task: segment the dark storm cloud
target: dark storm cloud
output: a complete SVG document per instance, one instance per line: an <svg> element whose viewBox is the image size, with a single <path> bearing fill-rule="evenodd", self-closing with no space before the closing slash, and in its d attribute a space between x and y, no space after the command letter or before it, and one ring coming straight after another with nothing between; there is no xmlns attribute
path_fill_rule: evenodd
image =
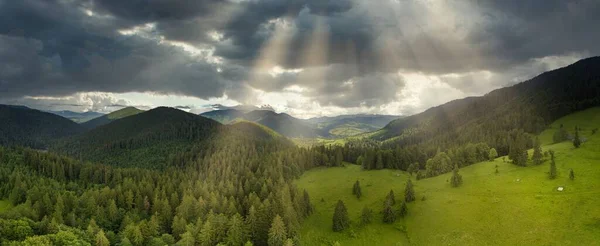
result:
<svg viewBox="0 0 600 246"><path fill-rule="evenodd" d="M252 89L274 92L284 91L295 85L306 89L301 94L322 104L349 107L360 105L376 107L402 98L395 97L406 84L395 72L421 72L428 75L461 74L453 77L446 77L441 80L464 92L482 93L494 86L541 71L532 61L540 58L573 54L599 54L600 32L594 31L600 24L600 2L592 0L564 1L555 0L507 1L480 0L462 1L398 1L320 0L264 0L242 1L212 0L67 0L0 0L0 96L16 98L26 96L62 96L80 92L151 92L188 95L205 99L224 96L240 102L249 101ZM299 72L285 71L277 76L256 73L253 67L262 50L278 29L276 19L285 20L291 31L285 55L278 65L284 68L301 68ZM171 45L164 40L182 42L203 50L203 54L192 55L180 47ZM121 35L119 30L148 26L143 35ZM317 46L322 48L322 55L308 49L318 34L326 34ZM496 74L488 85L481 83L479 70ZM307 64L307 57L320 55L324 58ZM528 69L517 69L522 66L532 67Z"/></svg>

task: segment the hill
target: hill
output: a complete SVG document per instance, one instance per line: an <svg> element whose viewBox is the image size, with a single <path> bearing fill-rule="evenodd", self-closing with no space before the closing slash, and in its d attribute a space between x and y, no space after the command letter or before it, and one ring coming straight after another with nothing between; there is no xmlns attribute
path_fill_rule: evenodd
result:
<svg viewBox="0 0 600 246"><path fill-rule="evenodd" d="M199 114L201 115L201 116L215 120L223 124L227 124L231 123L237 119L239 118L243 118L245 113L242 111L234 109L224 109L222 110L215 110Z"/></svg>
<svg viewBox="0 0 600 246"><path fill-rule="evenodd" d="M464 182L462 186L453 189L448 182L451 174L418 180L412 179L417 200L408 205L408 215L392 224L382 224L382 204L387 193L392 188L398 202L403 199L404 185L410 175L404 171L390 170L362 171L359 166L350 164L345 167L313 169L304 174L295 184L301 189L306 189L314 202L316 212L304 221L301 231L301 237L304 244L315 245L329 245L337 241L342 245L556 245L595 245L600 239L600 210L596 209L600 201L600 169L598 165L600 158L600 133L591 133L600 126L600 108L596 107L571 114L554 122L540 134L543 151L555 150L558 176L555 180L548 179L549 161L536 165L522 167L503 161L504 157L471 165L460 169ZM352 224L351 229L341 233L335 233L331 231L333 209L338 199L345 201ZM566 129L582 128L581 135L588 139L578 150L568 141L552 145L552 137L562 123ZM359 224L361 212L364 206L373 209L374 218L372 223L365 226ZM351 188L356 179L360 181L363 196L359 200L351 194ZM568 173L571 168L575 171L575 179L570 181ZM564 188L563 192L556 191L559 186ZM499 172L494 173L497 165Z"/></svg>
<svg viewBox="0 0 600 246"><path fill-rule="evenodd" d="M213 120L172 108L161 107L117 120L66 140L55 147L54 151L86 160L105 163L116 166L131 166L157 168L164 168L171 165L176 165L182 161L173 159L174 156L179 156L183 153L190 153L196 156L206 152L210 152L216 142L225 139L236 142L235 138L241 138L262 141L274 140L279 141L288 141L287 139L275 134L269 130L252 123L239 123L228 126L224 126Z"/></svg>
<svg viewBox="0 0 600 246"><path fill-rule="evenodd" d="M287 137L298 138L311 138L321 136L327 136L327 133L318 129L309 123L308 123L284 113L277 113L270 110L254 110L247 113L243 111L234 109L227 109L223 110L216 110L200 114L200 115L220 122L224 124L230 124L242 120L254 122L266 126Z"/></svg>
<svg viewBox="0 0 600 246"><path fill-rule="evenodd" d="M481 97L472 97L453 101L446 104L428 109L422 113L393 121L388 124L380 131L372 135L372 139L385 141L388 147L401 146L417 146L423 148L423 152L434 154L438 148L444 149L469 143L485 143L497 149L500 154L506 154L508 150L507 133L514 129L522 129L526 132L536 134L541 132L551 122L563 116L576 111L600 105L600 57L594 57L579 61L569 66L544 73L530 80L508 87L493 91Z"/></svg>
<svg viewBox="0 0 600 246"><path fill-rule="evenodd" d="M299 119L293 117L285 113L278 113L268 110L256 110L248 113L244 115L244 119L258 123L268 127L283 135L288 137L311 138L326 135L325 134L309 124L306 123Z"/></svg>
<svg viewBox="0 0 600 246"><path fill-rule="evenodd" d="M77 134L83 130L79 125L65 118L49 113L21 106L0 105L0 145L19 145L39 149L46 149L52 141L60 138Z"/></svg>
<svg viewBox="0 0 600 246"><path fill-rule="evenodd" d="M96 112L91 111L83 112L77 112L66 110L62 110L64 111L49 111L47 112L52 113L71 120L77 123L83 123L95 118L99 117L104 115L104 114Z"/></svg>
<svg viewBox="0 0 600 246"><path fill-rule="evenodd" d="M86 129L93 129L100 126L105 125L115 120L134 115L135 115L145 111L141 110L140 110L134 107L128 107L121 109L102 116L93 119L83 123L82 126Z"/></svg>
<svg viewBox="0 0 600 246"><path fill-rule="evenodd" d="M352 136L381 129L393 120L400 118L400 116L386 115L375 115L360 114L356 115L344 115L333 117L324 117L312 118L305 121L315 125L319 129L335 138L340 138Z"/></svg>

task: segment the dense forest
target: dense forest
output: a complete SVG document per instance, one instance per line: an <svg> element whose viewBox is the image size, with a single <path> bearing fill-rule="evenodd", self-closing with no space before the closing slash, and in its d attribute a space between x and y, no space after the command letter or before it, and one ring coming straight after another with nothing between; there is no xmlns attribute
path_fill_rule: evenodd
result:
<svg viewBox="0 0 600 246"><path fill-rule="evenodd" d="M45 149L49 147L54 140L64 137L74 135L83 131L83 128L78 124L70 120L54 114L32 109L22 106L0 105L0 145L7 145L26 146L38 149Z"/></svg>
<svg viewBox="0 0 600 246"><path fill-rule="evenodd" d="M93 164L54 154L21 148L0 148L0 197L9 200L15 207L1 216L0 223L0 237L5 244L18 245L163 245L167 244L188 245L213 245L220 243L231 245L267 245L268 240L282 240L297 244L299 223L311 213L312 207L309 194L295 188L291 181L313 166L320 165L341 165L341 159L326 154L335 152L323 147L307 149L274 143L263 136L245 137L254 125L245 125L214 140L210 147L206 148L203 155L190 156L184 155L173 157L179 160L176 166L170 166L162 171L150 168L122 168L101 164Z"/></svg>

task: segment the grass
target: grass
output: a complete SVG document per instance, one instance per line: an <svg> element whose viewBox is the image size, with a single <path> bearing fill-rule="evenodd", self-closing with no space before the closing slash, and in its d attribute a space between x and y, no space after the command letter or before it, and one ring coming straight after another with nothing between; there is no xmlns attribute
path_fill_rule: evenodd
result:
<svg viewBox="0 0 600 246"><path fill-rule="evenodd" d="M336 241L343 245L600 245L600 133L591 136L591 130L600 127L600 108L593 108L559 119L540 135L544 150L555 150L558 176L555 180L548 180L549 160L538 166L519 167L502 161L502 157L492 162L483 162L460 169L465 184L458 188L452 188L448 182L450 174L414 181L417 200L409 205L409 215L392 225L382 224L380 214L384 197L390 189L394 190L397 200L403 197L404 184L409 175L395 170L361 171L359 166L352 165L342 168L317 169L309 171L296 182L299 188L308 190L317 212L305 220L301 231L302 241L309 245L328 245ZM353 225L352 231L336 233L331 231L333 208L339 198L346 203ZM572 132L576 124L582 128L582 136L589 140L576 150L569 141L552 145L552 136L561 123ZM363 228L356 224L363 206L368 206L374 210L376 218L373 223ZM351 194L352 185L356 180L360 180L364 196L360 201ZM572 168L575 173L575 180L569 180L567 171ZM559 186L566 188L563 192L556 191ZM500 173L494 173L497 164ZM406 228L406 232L401 231L402 226Z"/></svg>
<svg viewBox="0 0 600 246"><path fill-rule="evenodd" d="M11 206L10 202L6 200L0 200L0 212L2 212L10 208Z"/></svg>

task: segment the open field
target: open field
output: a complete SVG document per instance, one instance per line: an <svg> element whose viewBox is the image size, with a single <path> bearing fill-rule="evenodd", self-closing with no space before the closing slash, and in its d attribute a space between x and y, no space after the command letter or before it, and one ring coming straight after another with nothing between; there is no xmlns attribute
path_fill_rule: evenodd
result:
<svg viewBox="0 0 600 246"><path fill-rule="evenodd" d="M397 220L394 225L382 224L380 211L386 194L393 188L397 201L403 198L404 186L408 177L406 173L394 170L362 171L359 166L350 165L346 167L312 170L303 175L297 184L300 188L307 189L317 212L304 222L302 230L302 241L309 245L327 245L337 241L342 245L600 245L600 133L591 134L591 130L600 127L600 108L595 108L573 114L554 122L551 127L540 135L544 151L551 149L556 150L558 177L554 180L548 180L549 160L538 166L520 167L502 161L501 157L492 162L484 162L460 169L465 184L458 188L452 188L447 180L452 174L447 174L417 181L413 179L417 200L409 205L407 218ZM341 233L335 233L331 231L333 208L338 199L344 200L354 225L352 229ZM571 133L576 125L582 127L582 135L588 141L576 150L569 141L552 145L552 136L561 122ZM374 210L375 218L373 223L361 228L358 223L363 206L368 206ZM352 195L352 185L356 180L360 180L364 197L359 200ZM575 180L569 180L568 171L572 168L575 173ZM556 191L559 186L565 187L563 192ZM498 165L499 173L495 174L495 165Z"/></svg>

